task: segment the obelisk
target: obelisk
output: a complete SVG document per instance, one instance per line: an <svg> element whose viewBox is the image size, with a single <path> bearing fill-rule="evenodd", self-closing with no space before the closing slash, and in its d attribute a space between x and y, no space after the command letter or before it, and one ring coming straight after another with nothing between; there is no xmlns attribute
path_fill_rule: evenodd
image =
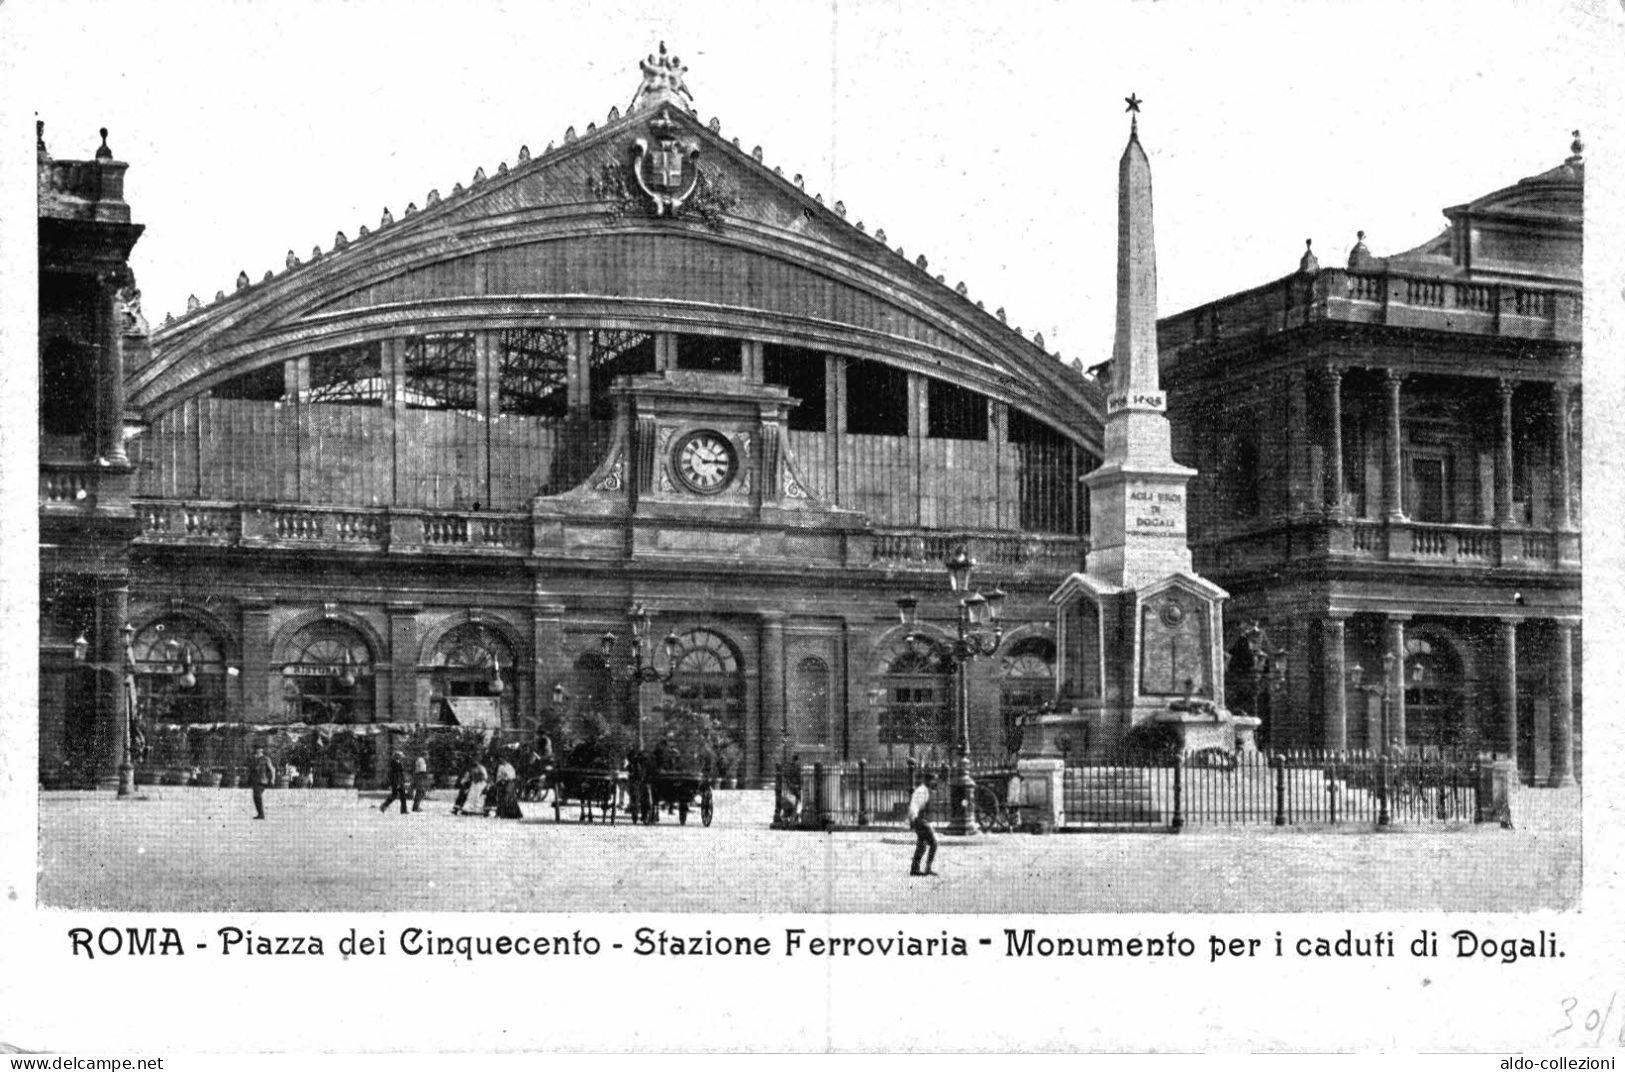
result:
<svg viewBox="0 0 1625 1072"><path fill-rule="evenodd" d="M1054 593L1060 670L1054 713L1036 720L1039 732L1023 745L1035 755L1074 755L1107 753L1146 722L1167 723L1185 749L1248 746L1253 720L1233 720L1224 709L1222 673L1222 589L1193 573L1186 528L1186 485L1196 471L1174 461L1165 395L1159 388L1155 251L1150 163L1138 137L1139 97L1127 97L1132 127L1119 166L1116 326L1107 403L1103 463L1083 479L1090 493L1091 534L1084 572L1069 576Z"/></svg>
<svg viewBox="0 0 1625 1072"><path fill-rule="evenodd" d="M1130 96L1131 132L1119 164L1118 238L1116 324L1107 401L1103 464L1084 479L1091 496L1091 541L1085 573L1103 584L1129 588L1192 568L1186 537L1185 488L1195 471L1173 461L1165 394L1159 389L1155 252L1150 165L1137 132L1138 97Z"/></svg>

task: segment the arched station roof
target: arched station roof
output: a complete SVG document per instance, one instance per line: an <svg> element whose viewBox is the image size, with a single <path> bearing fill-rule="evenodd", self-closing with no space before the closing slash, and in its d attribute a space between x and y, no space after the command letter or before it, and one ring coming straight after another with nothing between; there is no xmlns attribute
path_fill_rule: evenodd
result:
<svg viewBox="0 0 1625 1072"><path fill-rule="evenodd" d="M345 240L301 263L290 251L287 269L255 284L242 275L235 291L155 331L150 358L127 374L129 403L149 418L245 372L321 350L401 335L528 326L676 331L734 336L877 360L952 382L1024 409L1099 454L1104 395L1102 389L978 304L885 241L802 188L719 134L717 120L702 124L679 94L649 91L646 83L628 112L533 157L485 174L394 219L386 212L378 230ZM644 181L651 156L660 154L690 195L663 209Z"/></svg>

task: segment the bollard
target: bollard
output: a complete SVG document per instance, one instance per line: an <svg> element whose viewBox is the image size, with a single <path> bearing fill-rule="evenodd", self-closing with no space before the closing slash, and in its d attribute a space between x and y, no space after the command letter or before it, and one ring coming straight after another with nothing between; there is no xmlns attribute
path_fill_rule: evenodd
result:
<svg viewBox="0 0 1625 1072"><path fill-rule="evenodd" d="M1181 756L1176 755L1173 760L1173 813L1170 825L1170 833L1179 833L1184 827L1183 805L1183 762Z"/></svg>
<svg viewBox="0 0 1625 1072"><path fill-rule="evenodd" d="M857 786L858 808L857 823L860 828L868 826L870 821L867 780L867 765L865 760L859 759L857 763Z"/></svg>
<svg viewBox="0 0 1625 1072"><path fill-rule="evenodd" d="M1286 765L1285 756L1280 753L1275 753L1271 759L1271 765L1274 771L1275 793L1275 806L1274 825L1281 826L1286 825L1285 783Z"/></svg>

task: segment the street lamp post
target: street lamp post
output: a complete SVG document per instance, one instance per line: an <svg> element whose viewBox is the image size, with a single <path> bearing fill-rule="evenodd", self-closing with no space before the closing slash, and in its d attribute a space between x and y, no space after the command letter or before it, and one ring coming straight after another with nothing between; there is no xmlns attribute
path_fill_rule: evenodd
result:
<svg viewBox="0 0 1625 1072"><path fill-rule="evenodd" d="M92 672L101 672L119 675L120 705L121 715L116 735L117 761L117 797L133 796L134 782L131 725L134 715L133 683L129 680L135 672L133 646L134 626L127 623L124 627L124 638L121 663L114 665L88 660L90 645L88 638L83 633L74 641L73 658ZM184 687L191 687L195 682L188 653L182 671L176 675Z"/></svg>
<svg viewBox="0 0 1625 1072"><path fill-rule="evenodd" d="M1379 698L1380 723L1379 728L1380 735L1377 826L1385 827L1391 824L1388 795L1388 759L1390 747L1389 728L1391 693L1391 680L1396 660L1394 652L1386 652L1382 657L1383 671L1380 683L1374 685L1364 683L1364 668L1357 662L1348 671L1350 684L1359 691Z"/></svg>
<svg viewBox="0 0 1625 1072"><path fill-rule="evenodd" d="M997 587L985 596L971 588L972 574L976 564L961 547L945 561L951 592L962 594L958 604L957 638L949 652L955 664L957 703L955 726L956 746L954 768L951 780L951 820L946 832L956 835L971 835L979 833L974 804L975 784L969 770L969 721L968 664L976 658L993 655L1002 641L1003 630L1002 613L1005 593ZM910 642L916 638L918 599L908 595L897 600L901 621L907 629Z"/></svg>
<svg viewBox="0 0 1625 1072"><path fill-rule="evenodd" d="M677 653L681 642L674 633L668 633L663 642L667 657L667 669L663 672L654 667L652 653L646 657L651 621L646 609L641 603L633 606L631 614L631 654L626 666L626 683L636 719L636 746L641 751L644 747L643 715L640 691L642 684L669 684L675 674ZM612 658L619 639L614 632L609 630L599 640L606 667L613 667Z"/></svg>

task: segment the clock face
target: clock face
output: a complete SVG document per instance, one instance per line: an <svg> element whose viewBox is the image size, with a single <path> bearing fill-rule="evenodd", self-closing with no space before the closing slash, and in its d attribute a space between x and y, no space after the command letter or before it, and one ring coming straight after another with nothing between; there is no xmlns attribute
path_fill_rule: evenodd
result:
<svg viewBox="0 0 1625 1072"><path fill-rule="evenodd" d="M673 455L674 469L681 482L691 490L704 494L712 494L722 491L732 479L737 466L734 448L725 436L715 431L703 430L691 433L679 440Z"/></svg>

